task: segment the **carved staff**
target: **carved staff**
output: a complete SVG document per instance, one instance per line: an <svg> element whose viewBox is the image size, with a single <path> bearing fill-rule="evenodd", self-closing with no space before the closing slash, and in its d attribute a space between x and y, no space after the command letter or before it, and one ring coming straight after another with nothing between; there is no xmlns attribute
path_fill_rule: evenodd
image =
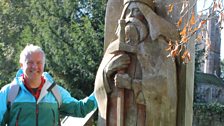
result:
<svg viewBox="0 0 224 126"><path fill-rule="evenodd" d="M124 126L124 88L121 88L117 87L118 92L117 99L117 126ZM119 43L121 43L125 42L125 26L126 24L125 19L121 19L118 21L120 30L118 35ZM122 73L126 72L124 70L120 70L119 72L118 70L118 73ZM121 53L125 53L123 52L118 52Z"/></svg>

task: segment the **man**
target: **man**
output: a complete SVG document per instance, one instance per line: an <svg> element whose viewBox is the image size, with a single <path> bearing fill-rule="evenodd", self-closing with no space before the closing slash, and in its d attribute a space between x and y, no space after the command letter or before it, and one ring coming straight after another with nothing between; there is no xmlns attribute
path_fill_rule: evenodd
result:
<svg viewBox="0 0 224 126"><path fill-rule="evenodd" d="M57 85L56 87L61 96L61 102L60 108L54 95L50 89L53 85L53 80L48 73L44 72L45 58L45 54L41 48L37 46L31 44L26 46L20 55L20 64L21 70L17 74L17 75L11 84L6 85L1 89L0 94L0 125L3 126L6 124L9 126L60 126L60 114L72 116L83 117L98 106L95 100L94 94L92 94L88 97L84 99L79 101L72 97L67 90L62 87ZM12 104L7 106L7 97L10 90L12 84L19 85L20 90L19 90L18 94Z"/></svg>

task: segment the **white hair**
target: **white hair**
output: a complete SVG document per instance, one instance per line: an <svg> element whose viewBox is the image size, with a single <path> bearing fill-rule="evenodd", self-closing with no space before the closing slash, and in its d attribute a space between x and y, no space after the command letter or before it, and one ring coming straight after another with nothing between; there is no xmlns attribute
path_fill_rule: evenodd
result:
<svg viewBox="0 0 224 126"><path fill-rule="evenodd" d="M23 64L24 62L25 64L26 58L29 54L30 54L34 52L39 52L43 54L43 61L45 65L45 54L41 47L31 44L30 44L26 46L20 54L20 58L19 63Z"/></svg>

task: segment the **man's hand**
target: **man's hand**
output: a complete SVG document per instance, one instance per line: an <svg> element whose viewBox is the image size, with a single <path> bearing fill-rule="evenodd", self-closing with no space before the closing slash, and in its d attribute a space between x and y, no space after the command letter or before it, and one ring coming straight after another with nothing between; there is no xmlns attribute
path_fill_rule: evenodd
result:
<svg viewBox="0 0 224 126"><path fill-rule="evenodd" d="M107 77L110 77L118 71L121 71L127 68L130 63L130 57L126 54L119 54L115 56L109 61L110 62L106 65L105 70Z"/></svg>

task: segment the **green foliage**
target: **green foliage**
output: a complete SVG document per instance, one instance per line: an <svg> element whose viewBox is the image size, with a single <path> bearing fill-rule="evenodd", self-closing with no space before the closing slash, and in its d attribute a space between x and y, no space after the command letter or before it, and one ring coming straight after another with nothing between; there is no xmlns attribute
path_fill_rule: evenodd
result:
<svg viewBox="0 0 224 126"><path fill-rule="evenodd" d="M220 115L220 114L224 115L224 105L217 103L209 103L211 104L205 103L194 103L193 110L194 108L194 113L195 115L199 115L204 116L204 118L206 117L207 118L211 115Z"/></svg>
<svg viewBox="0 0 224 126"><path fill-rule="evenodd" d="M50 72L56 81L71 91L72 94L77 97L84 97L92 92L95 75L103 54L103 34L105 6L106 0L83 0L79 1L75 0L68 1L54 0L43 1L37 0L25 0L23 1L19 0L17 1L0 1L0 44L1 48L0 61L1 65L0 78L1 79L0 86L2 86L12 80L15 73L19 67L18 63L20 51L29 43L38 45L42 47L46 54L46 71Z"/></svg>
<svg viewBox="0 0 224 126"><path fill-rule="evenodd" d="M194 115L193 120L193 125L198 126L223 126L223 122L224 122L223 118L224 114L224 105L217 103L194 103L193 110L194 113L192 114Z"/></svg>
<svg viewBox="0 0 224 126"><path fill-rule="evenodd" d="M17 50L20 48L17 48L17 43L15 42L19 41L19 37L24 25L26 25L27 21L27 17L25 13L25 10L26 6L24 2L20 1L15 1L15 3L8 2L3 0L4 1L0 1L0 59L1 57L0 64L0 86L2 86L10 82L19 66L17 61L19 56Z"/></svg>

